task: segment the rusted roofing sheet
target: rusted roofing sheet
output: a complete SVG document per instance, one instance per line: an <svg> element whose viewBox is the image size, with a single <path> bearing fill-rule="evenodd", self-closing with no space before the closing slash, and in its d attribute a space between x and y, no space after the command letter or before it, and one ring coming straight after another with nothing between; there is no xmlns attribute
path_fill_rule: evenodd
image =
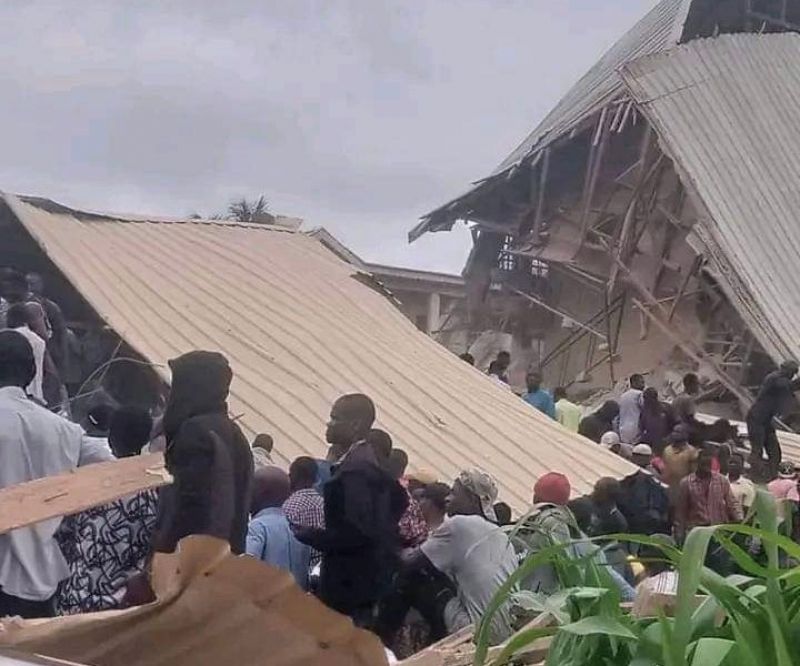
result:
<svg viewBox="0 0 800 666"><path fill-rule="evenodd" d="M800 360L800 272L796 269L800 252L800 133L800 35L790 33L763 35L733 35L692 42L671 51L636 61L623 68L624 80L675 162L702 213L695 229L705 247L704 251L726 294L769 355L777 362L789 356Z"/></svg>
<svg viewBox="0 0 800 666"><path fill-rule="evenodd" d="M527 505L536 476L554 469L568 474L577 490L583 492L602 475L621 476L633 470L630 465L549 420L417 330L383 294L354 278L355 269L307 235L256 225L127 221L53 214L6 195L5 200L34 239L109 325L146 358L159 365L180 353L199 348L221 350L228 356L235 371L230 407L248 433L272 432L278 457L283 464L302 454L321 456L325 450L323 436L331 402L344 392L362 391L376 400L379 422L409 454L412 466L432 469L445 481L467 466L479 466L498 478L503 499L519 510Z"/></svg>
<svg viewBox="0 0 800 666"><path fill-rule="evenodd" d="M503 173L533 153L548 145L583 121L626 92L617 71L624 63L645 55L655 53L675 45L680 37L682 25L690 4L690 0L661 0L656 6L607 51L602 57L566 94L551 111L522 142L495 170L490 177ZM454 219L443 212L445 208L451 207L476 189L485 179L475 187L426 216L410 233L409 238L413 240L428 231L451 227ZM433 225L432 216L441 212L442 223Z"/></svg>

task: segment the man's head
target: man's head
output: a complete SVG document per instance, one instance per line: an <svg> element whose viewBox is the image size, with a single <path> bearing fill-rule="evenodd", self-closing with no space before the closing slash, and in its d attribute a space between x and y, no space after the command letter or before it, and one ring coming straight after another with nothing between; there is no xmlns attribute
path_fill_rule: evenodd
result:
<svg viewBox="0 0 800 666"><path fill-rule="evenodd" d="M28 327L30 318L25 303L16 303L10 306L6 314L6 324L8 328L13 329L25 327Z"/></svg>
<svg viewBox="0 0 800 666"><path fill-rule="evenodd" d="M738 453L733 453L730 457L728 465L728 475L731 480L736 480L740 478L744 472L744 457Z"/></svg>
<svg viewBox="0 0 800 666"><path fill-rule="evenodd" d="M657 389L653 387L648 387L643 390L642 399L643 405L650 407L656 407L659 403L659 397Z"/></svg>
<svg viewBox="0 0 800 666"><path fill-rule="evenodd" d="M712 472L712 468L714 455L712 449L709 447L704 447L698 453L696 473L701 477L710 477Z"/></svg>
<svg viewBox="0 0 800 666"><path fill-rule="evenodd" d="M26 326L46 341L49 337L48 333L46 315L41 305L35 302L20 302L12 304L7 313L7 319L6 323L9 328L18 328Z"/></svg>
<svg viewBox="0 0 800 666"><path fill-rule="evenodd" d="M494 509L498 525L503 526L511 525L513 523L511 506L504 502L498 502L494 505Z"/></svg>
<svg viewBox="0 0 800 666"><path fill-rule="evenodd" d="M290 494L290 485L289 476L280 468L273 466L266 466L255 471L253 479L252 506L251 512L255 514L267 508L281 507Z"/></svg>
<svg viewBox="0 0 800 666"><path fill-rule="evenodd" d="M698 376L694 373L686 373L683 378L683 384L685 393L691 395L695 395L699 394L700 390L700 384Z"/></svg>
<svg viewBox="0 0 800 666"><path fill-rule="evenodd" d="M381 429L374 428L369 430L366 437L366 441L372 448L379 463L385 468L388 466L392 450L393 442L391 437L388 433Z"/></svg>
<svg viewBox="0 0 800 666"><path fill-rule="evenodd" d="M34 272L29 272L26 276L26 280L29 292L37 296L43 296L45 287L43 278L41 274Z"/></svg>
<svg viewBox="0 0 800 666"><path fill-rule="evenodd" d="M291 492L311 488L316 481L318 471L317 462L312 458L305 455L294 460L290 465L289 472L290 488Z"/></svg>
<svg viewBox="0 0 800 666"><path fill-rule="evenodd" d="M537 369L533 369L528 372L526 377L526 381L527 387L529 392L534 392L539 390L541 386L542 382L542 373Z"/></svg>
<svg viewBox="0 0 800 666"><path fill-rule="evenodd" d="M596 416L604 421L609 423L615 419L619 415L620 409L619 404L615 401L609 400L602 405L596 413Z"/></svg>
<svg viewBox="0 0 800 666"><path fill-rule="evenodd" d="M399 480L404 476L409 461L407 453L401 449L395 448L391 450L386 470L394 479Z"/></svg>
<svg viewBox="0 0 800 666"><path fill-rule="evenodd" d="M475 364L475 360L473 355L468 352L465 352L459 356L460 359L466 363L472 366L476 365Z"/></svg>
<svg viewBox="0 0 800 666"><path fill-rule="evenodd" d="M536 482L533 489L533 504L546 503L562 506L566 506L569 501L571 490L571 486L569 480L565 475L555 472L549 472L540 477Z"/></svg>
<svg viewBox="0 0 800 666"><path fill-rule="evenodd" d="M790 379L796 375L798 371L798 363L795 361L790 359L785 361L781 363L780 368L780 372L784 375Z"/></svg>
<svg viewBox="0 0 800 666"><path fill-rule="evenodd" d="M445 483L435 482L420 489L416 497L424 517L429 526L435 527L442 523L447 511L448 499L452 491Z"/></svg>
<svg viewBox="0 0 800 666"><path fill-rule="evenodd" d="M566 388L562 387L557 387L553 393L554 402L558 402L563 399L567 399L567 392Z"/></svg>
<svg viewBox="0 0 800 666"><path fill-rule="evenodd" d="M461 473L454 483L447 502L447 510L449 515L480 515L495 523L496 519L493 506L497 498L498 493L496 484L490 475L479 470L466 470Z"/></svg>
<svg viewBox="0 0 800 666"><path fill-rule="evenodd" d="M117 458L131 457L140 454L142 449L150 440L153 424L153 420L148 411L140 408L130 407L123 407L114 411L111 415L108 436L109 445Z"/></svg>
<svg viewBox="0 0 800 666"><path fill-rule="evenodd" d="M497 354L496 361L501 371L501 372L505 372L509 367L511 363L511 357L509 351L501 351Z"/></svg>
<svg viewBox="0 0 800 666"><path fill-rule="evenodd" d="M0 387L12 386L24 389L31 383L36 373L36 366L32 347L26 338L18 332L4 329L0 334Z"/></svg>
<svg viewBox="0 0 800 666"><path fill-rule="evenodd" d="M787 461L780 463L778 470L778 477L785 479L794 479L797 475L797 471L795 467L794 463Z"/></svg>
<svg viewBox="0 0 800 666"><path fill-rule="evenodd" d="M645 380L643 375L637 373L632 375L629 380L630 388L642 391L645 389Z"/></svg>
<svg viewBox="0 0 800 666"><path fill-rule="evenodd" d="M600 442L601 446L614 453L619 454L621 447L621 441L619 435L613 431L608 431L602 435Z"/></svg>
<svg viewBox="0 0 800 666"><path fill-rule="evenodd" d="M633 463L642 468L646 468L651 463L652 457L652 448L647 444L641 443L633 447L632 453L632 457L631 459Z"/></svg>
<svg viewBox="0 0 800 666"><path fill-rule="evenodd" d="M619 481L610 477L605 477L598 480L595 485L592 495L594 502L601 506L606 506L615 505L618 501L621 493Z"/></svg>
<svg viewBox="0 0 800 666"><path fill-rule="evenodd" d="M689 432L688 427L684 424L677 424L673 429L673 430L669 437L670 444L677 449L681 449L688 445L689 441Z"/></svg>
<svg viewBox="0 0 800 666"><path fill-rule="evenodd" d="M257 448L262 449L267 452L271 454L274 446L274 441L272 436L268 434L263 433L257 434L252 443L252 448Z"/></svg>
<svg viewBox="0 0 800 666"><path fill-rule="evenodd" d="M18 271L12 269L5 272L3 277L2 290L3 297L10 303L19 303L25 301L29 293L27 281L24 274Z"/></svg>
<svg viewBox="0 0 800 666"><path fill-rule="evenodd" d="M337 399L332 408L326 434L326 439L334 448L346 450L355 442L365 439L375 420L375 406L370 398L362 394L348 394Z"/></svg>

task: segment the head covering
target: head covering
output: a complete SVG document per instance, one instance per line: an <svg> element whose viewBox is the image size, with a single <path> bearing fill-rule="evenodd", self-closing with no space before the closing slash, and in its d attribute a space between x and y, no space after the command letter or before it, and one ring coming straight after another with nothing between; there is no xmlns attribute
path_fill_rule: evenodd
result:
<svg viewBox="0 0 800 666"><path fill-rule="evenodd" d="M607 431L601 438L600 443L604 448L611 449L616 446L620 444L620 437L616 432L612 431Z"/></svg>
<svg viewBox="0 0 800 666"><path fill-rule="evenodd" d="M415 481L426 486L437 482L438 478L434 472L428 469L418 469L407 473L406 478L410 481Z"/></svg>
<svg viewBox="0 0 800 666"><path fill-rule="evenodd" d="M632 455L652 456L652 448L648 444L644 443L640 443L635 446L632 451Z"/></svg>
<svg viewBox="0 0 800 666"><path fill-rule="evenodd" d="M496 515L494 511L494 504L497 500L498 492L497 486L495 480L487 473L476 469L462 471L458 478L458 482L479 499L484 516L490 520L496 521Z"/></svg>
<svg viewBox="0 0 800 666"><path fill-rule="evenodd" d="M561 473L553 472L549 472L540 477L536 482L534 486L534 497L536 501L549 503L563 506L567 504L569 500L571 492L571 486L567 477Z"/></svg>
<svg viewBox="0 0 800 666"><path fill-rule="evenodd" d="M778 476L781 478L792 479L796 476L796 472L795 468L794 463L786 461L781 463L778 469Z"/></svg>

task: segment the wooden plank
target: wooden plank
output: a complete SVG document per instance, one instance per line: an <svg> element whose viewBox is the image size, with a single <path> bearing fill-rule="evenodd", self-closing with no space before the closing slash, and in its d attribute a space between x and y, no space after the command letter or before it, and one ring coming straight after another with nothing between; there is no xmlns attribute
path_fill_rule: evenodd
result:
<svg viewBox="0 0 800 666"><path fill-rule="evenodd" d="M163 454L153 453L79 468L75 471L14 485L0 490L0 534L48 519L73 514L104 503L148 489L158 488L171 482L171 478L164 468Z"/></svg>

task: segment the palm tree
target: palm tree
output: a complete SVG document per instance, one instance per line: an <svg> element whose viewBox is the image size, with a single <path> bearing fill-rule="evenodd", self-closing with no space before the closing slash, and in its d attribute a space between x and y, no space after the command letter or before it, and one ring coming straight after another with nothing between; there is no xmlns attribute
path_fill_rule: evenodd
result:
<svg viewBox="0 0 800 666"><path fill-rule="evenodd" d="M269 203L262 194L256 201L249 201L244 197L231 203L228 208L227 218L242 223L255 223L274 224L275 218L269 211Z"/></svg>

